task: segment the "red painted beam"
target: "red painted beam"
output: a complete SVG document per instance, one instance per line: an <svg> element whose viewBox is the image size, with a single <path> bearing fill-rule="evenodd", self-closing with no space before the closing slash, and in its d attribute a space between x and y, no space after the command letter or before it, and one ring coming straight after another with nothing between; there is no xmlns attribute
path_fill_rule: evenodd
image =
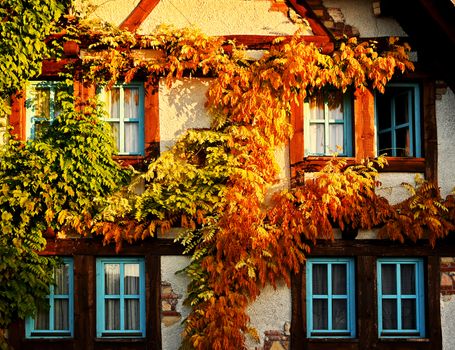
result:
<svg viewBox="0 0 455 350"><path fill-rule="evenodd" d="M132 32L135 32L152 11L156 6L159 2L159 0L141 0L134 10L130 14L121 24L120 27L122 29L126 29Z"/></svg>
<svg viewBox="0 0 455 350"><path fill-rule="evenodd" d="M326 36L333 39L331 32L325 27L317 17L309 6L303 1L293 0L289 0L289 2L297 13L308 21L315 36Z"/></svg>

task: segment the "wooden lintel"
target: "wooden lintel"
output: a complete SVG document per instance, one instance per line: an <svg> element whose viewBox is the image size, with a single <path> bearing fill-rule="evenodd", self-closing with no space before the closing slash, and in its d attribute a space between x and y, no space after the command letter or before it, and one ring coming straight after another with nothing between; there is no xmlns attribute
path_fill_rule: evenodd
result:
<svg viewBox="0 0 455 350"><path fill-rule="evenodd" d="M117 255L114 244L104 245L101 239L97 238L76 238L72 239L48 239L46 247L44 251L40 252L41 255L53 256L54 255L62 256L81 255L103 255L108 256L113 255ZM174 243L172 239L159 239L152 238L133 244L124 243L120 252L124 255L180 255L183 251L183 247L176 243Z"/></svg>
<svg viewBox="0 0 455 350"><path fill-rule="evenodd" d="M42 71L41 76L44 77L58 77L60 72L64 72L66 71L66 67L68 64L72 64L76 62L78 59L74 58L67 58L69 59L55 60L44 60L42 64Z"/></svg>
<svg viewBox="0 0 455 350"><path fill-rule="evenodd" d="M132 32L136 31L148 16L158 4L160 0L141 0L135 8L123 22L121 23L120 28L122 29L126 29Z"/></svg>
<svg viewBox="0 0 455 350"><path fill-rule="evenodd" d="M357 89L354 94L354 132L355 138L354 142L355 152L355 158L359 161L366 158L371 158L375 156L375 137L374 114L374 96L372 91L367 88L362 89Z"/></svg>

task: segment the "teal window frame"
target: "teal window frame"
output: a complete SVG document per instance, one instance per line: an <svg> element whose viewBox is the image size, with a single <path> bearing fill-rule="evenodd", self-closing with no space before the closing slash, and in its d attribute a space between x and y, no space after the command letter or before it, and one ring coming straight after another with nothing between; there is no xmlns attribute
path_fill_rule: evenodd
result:
<svg viewBox="0 0 455 350"><path fill-rule="evenodd" d="M355 285L355 273L354 268L355 264L353 258L309 258L306 262L306 282L307 338L354 338L356 334ZM341 330L333 329L332 322L332 302L337 299L342 299L347 301L347 329ZM328 305L327 312L328 326L326 330L314 329L313 320L313 301L316 299L328 300ZM327 294L313 294L313 266L317 264L327 265ZM341 264L346 266L346 294L332 294L332 267L337 264Z"/></svg>
<svg viewBox="0 0 455 350"><path fill-rule="evenodd" d="M118 155L122 156L142 156L145 154L144 137L144 123L145 115L144 103L145 95L143 83L133 82L132 83L122 84L115 84L113 88L119 89L119 118L113 118L111 117L102 119L109 124L112 123L119 123L119 138ZM125 107L124 100L125 102L124 91L129 88L135 88L139 89L139 103L138 118L126 118L124 109ZM128 123L138 123L138 133L137 137L138 147L138 152L126 152L125 127ZM106 102L106 97L107 91L103 88L99 93L101 100ZM109 114L109 111L105 111Z"/></svg>
<svg viewBox="0 0 455 350"><path fill-rule="evenodd" d="M306 100L304 103L304 156L331 156L336 152L339 156L348 157L353 155L353 140L352 131L353 121L352 112L353 108L352 93L347 92L343 94L343 119L341 120L329 119L329 107L327 98L324 99L324 119L312 120L308 117L309 108L309 104ZM311 141L310 126L314 124L324 124L324 153L311 152L310 148L310 139ZM343 125L343 152L339 152L336 150L329 149L330 132L330 128L329 126L335 124Z"/></svg>
<svg viewBox="0 0 455 350"><path fill-rule="evenodd" d="M49 124L56 118L56 100L57 88L60 82L56 81L30 81L27 87L26 96L26 126L26 139L35 139L36 135L36 123L42 121L46 121L46 118L41 117L36 115L35 111L36 109L36 99L33 94L36 89L49 89Z"/></svg>
<svg viewBox="0 0 455 350"><path fill-rule="evenodd" d="M381 93L375 92L375 117L376 127L377 145L378 153L384 153L380 148L379 140L381 135L390 133L391 141L391 145L390 152L386 152L389 156L398 157L397 136L397 132L405 128L409 128L409 153L407 157L422 157L421 140L421 111L420 104L421 100L420 93L420 86L416 83L391 83L386 86L386 91L394 88L407 89L407 97L409 109L408 110L408 122L399 124L397 124L396 117L396 110L395 108L396 98L392 97L390 101L390 127L380 129L379 124L378 99Z"/></svg>
<svg viewBox="0 0 455 350"><path fill-rule="evenodd" d="M32 317L26 317L25 326L26 338L72 338L74 330L74 263L72 258L66 257L62 259L62 263L68 266L68 294L55 294L55 285L50 285L50 292L47 297L49 301L49 329L41 330L35 330L35 319ZM69 307L68 322L68 330L55 330L54 307L56 298L57 299L64 299L68 300Z"/></svg>
<svg viewBox="0 0 455 350"><path fill-rule="evenodd" d="M421 338L425 336L425 304L424 281L424 261L420 258L382 258L377 260L377 292L378 298L377 302L378 306L378 333L380 338ZM409 299L415 300L416 316L416 329L402 329L402 300ZM382 301L386 299L396 300L397 325L396 329L383 329L383 314ZM415 293L411 294L403 294L401 291L401 264L414 265L415 281ZM396 293L392 294L383 294L382 289L382 266L386 264L394 265L396 269L395 272L396 282Z"/></svg>
<svg viewBox="0 0 455 350"><path fill-rule="evenodd" d="M96 303L97 317L96 326L98 338L142 338L146 336L145 325L146 318L145 295L145 262L144 258L132 258L128 257L118 258L110 258L98 258L96 261L96 295L97 305ZM119 264L120 268L120 294L107 295L105 292L105 283L104 266L107 264ZM116 299L120 300L120 328L116 330L107 330L105 326L105 301L108 299ZM124 264L134 264L136 263L139 265L139 294L125 294L124 277ZM125 329L125 299L138 299L140 314L139 320L140 330L131 330Z"/></svg>

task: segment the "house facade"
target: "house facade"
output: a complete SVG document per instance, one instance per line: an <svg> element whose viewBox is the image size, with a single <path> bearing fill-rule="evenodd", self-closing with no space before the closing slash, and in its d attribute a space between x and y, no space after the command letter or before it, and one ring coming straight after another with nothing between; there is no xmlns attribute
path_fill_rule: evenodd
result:
<svg viewBox="0 0 455 350"><path fill-rule="evenodd" d="M275 151L281 170L277 189L292 186L297 173L312 177L336 152L350 162L387 153L389 165L380 173L381 186L376 190L394 204L408 197L402 182L414 183L416 174L437 182L444 197L455 187L455 147L451 139L455 129L455 77L448 58L455 47L455 6L448 0L420 0L413 15L405 13L410 1L395 4L387 0L208 0L157 0L113 1L93 0L96 9L90 15L142 34L150 33L160 24L200 28L205 34L233 39L246 45L252 57L259 56L276 36L290 36L300 29L308 42L316 43L323 52L331 52L335 37L377 38L378 42L391 35L409 39L416 70L389 82L384 95L368 90L330 93L336 103L331 106L323 95L303 101L293 108L291 119L295 134L286 147ZM335 242L321 242L311 250L304 269L293 278L291 289L283 283L274 288L268 285L248 310L252 325L259 333L260 343L248 339L249 349L455 349L455 240L450 237L431 247L428 242L402 243L379 239L374 229L348 237L337 231ZM64 265L56 273L57 284L50 290L50 310L12 326L7 335L15 349L178 349L181 342L182 322L190 310L183 305L188 281L184 274L175 274L190 262L173 239L178 229L136 244L125 244L119 253L110 245L104 246L101 240L86 238L49 239L44 254L64 257ZM204 107L209 79L188 77L176 81L169 89L163 79L150 88L139 79L127 84L120 84L101 94L107 109L120 161L140 163L148 155L156 156L170 147L185 130L210 127L210 117ZM9 122L21 139L33 138L41 123L51 120L60 107L55 103L59 64L43 65L43 74L39 81L30 82L23 97L12 97L12 112ZM79 60L84 54L84 48L67 46L68 59ZM74 94L94 94L93 90L75 82ZM430 32L437 48L431 54L432 40L423 39Z"/></svg>

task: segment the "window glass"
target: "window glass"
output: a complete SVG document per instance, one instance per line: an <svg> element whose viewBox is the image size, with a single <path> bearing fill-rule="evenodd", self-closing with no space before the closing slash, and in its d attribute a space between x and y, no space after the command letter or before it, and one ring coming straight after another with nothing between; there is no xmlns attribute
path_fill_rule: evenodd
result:
<svg viewBox="0 0 455 350"><path fill-rule="evenodd" d="M308 337L355 337L355 331L354 282L354 264L352 259L313 258L315 259L308 259L306 268L307 278L307 321Z"/></svg>
<svg viewBox="0 0 455 350"><path fill-rule="evenodd" d="M320 93L308 98L304 105L304 124L305 155L331 155L335 153L346 156L352 155L352 124L351 119L352 102L350 94L344 94L338 91L332 91L328 92Z"/></svg>
<svg viewBox="0 0 455 350"><path fill-rule="evenodd" d="M106 258L97 260L97 337L141 337L145 336L145 284L144 263L144 259L131 258L117 259Z"/></svg>
<svg viewBox="0 0 455 350"><path fill-rule="evenodd" d="M423 337L425 332L424 309L423 261L421 259L379 259L378 262L378 314L379 318L378 323L380 337Z"/></svg>
<svg viewBox="0 0 455 350"><path fill-rule="evenodd" d="M375 99L377 132L378 142L378 154L386 154L390 156L411 157L420 157L422 153L421 150L421 144L420 125L421 121L420 114L420 97L419 86L416 84L397 84L388 84L384 94L377 93Z"/></svg>
<svg viewBox="0 0 455 350"><path fill-rule="evenodd" d="M73 260L70 258L63 258L63 264L55 268L54 273L55 285L50 286L50 294L48 295L49 307L38 311L34 318L29 317L26 321L26 338L50 338L71 337L73 334Z"/></svg>
<svg viewBox="0 0 455 350"><path fill-rule="evenodd" d="M144 145L143 141L144 135L143 125L144 117L144 92L142 84L133 83L131 84L124 84L115 86L109 90L102 92L103 100L107 115L105 119L111 127L113 139L119 155L142 155L144 152Z"/></svg>

